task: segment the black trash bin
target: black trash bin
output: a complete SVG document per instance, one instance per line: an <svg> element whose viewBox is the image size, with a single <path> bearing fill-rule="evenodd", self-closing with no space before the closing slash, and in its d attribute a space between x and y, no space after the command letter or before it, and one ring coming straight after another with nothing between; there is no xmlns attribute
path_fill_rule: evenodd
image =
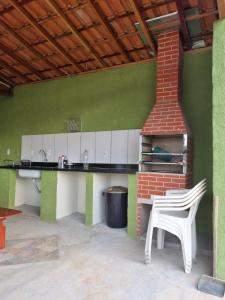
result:
<svg viewBox="0 0 225 300"><path fill-rule="evenodd" d="M127 226L127 200L128 192L127 188L119 186L112 186L114 187L110 187L105 191L106 197L106 222L109 227L114 228L123 228Z"/></svg>

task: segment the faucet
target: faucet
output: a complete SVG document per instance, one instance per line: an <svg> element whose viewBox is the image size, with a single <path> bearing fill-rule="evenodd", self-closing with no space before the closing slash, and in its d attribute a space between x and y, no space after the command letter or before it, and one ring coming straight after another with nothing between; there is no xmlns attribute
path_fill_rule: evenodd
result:
<svg viewBox="0 0 225 300"><path fill-rule="evenodd" d="M46 151L44 149L40 149L39 152L39 154L43 154L44 158L44 162L47 162L48 161Z"/></svg>

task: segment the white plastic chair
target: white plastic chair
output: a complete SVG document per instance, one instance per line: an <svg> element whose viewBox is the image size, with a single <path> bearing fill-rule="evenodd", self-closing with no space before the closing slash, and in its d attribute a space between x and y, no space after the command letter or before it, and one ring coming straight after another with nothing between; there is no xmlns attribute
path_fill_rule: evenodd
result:
<svg viewBox="0 0 225 300"><path fill-rule="evenodd" d="M182 248L185 271L187 273L191 273L192 263L192 257L195 257L196 253L196 238L195 217L201 199L206 191L206 180L204 179L193 188L189 190L178 190L168 191L165 196L152 196L153 204L148 226L145 249L146 264L151 263L151 253L153 229L158 227L158 248L162 249L164 245L164 238L165 230L175 235L180 239Z"/></svg>

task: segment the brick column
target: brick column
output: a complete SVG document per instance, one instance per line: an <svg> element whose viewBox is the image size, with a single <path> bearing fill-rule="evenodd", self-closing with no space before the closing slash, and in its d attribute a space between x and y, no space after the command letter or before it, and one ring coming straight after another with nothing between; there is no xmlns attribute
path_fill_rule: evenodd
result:
<svg viewBox="0 0 225 300"><path fill-rule="evenodd" d="M182 92L182 78L183 68L182 64L183 58L183 49L181 40L179 30L174 30L172 31L163 33L159 35L158 40L157 73L157 79L156 102L145 123L141 133L143 135L162 135L160 136L184 134L191 133L184 116L181 104ZM190 188L192 179L192 169L191 140L188 138L187 161L187 174L175 174L147 172L138 172L138 186L137 197L140 198L149 199L153 195L163 195L165 191L171 189ZM137 224L136 231L137 237L140 237L141 233L142 216L143 204L137 204Z"/></svg>
<svg viewBox="0 0 225 300"><path fill-rule="evenodd" d="M188 127L185 120L181 106L182 86L182 69L183 51L179 31L175 29L175 31L164 33L159 36L158 41L157 73L157 79L156 102L149 116L146 121L142 130L142 135L146 134L150 135L153 134L157 135L164 134L182 134L188 132Z"/></svg>

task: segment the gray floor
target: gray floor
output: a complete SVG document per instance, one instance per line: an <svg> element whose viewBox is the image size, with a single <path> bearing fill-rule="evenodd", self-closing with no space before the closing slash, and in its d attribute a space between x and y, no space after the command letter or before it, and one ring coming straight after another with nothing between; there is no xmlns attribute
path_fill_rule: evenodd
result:
<svg viewBox="0 0 225 300"><path fill-rule="evenodd" d="M108 228L104 225L99 225L94 228L88 228L83 225L83 217L77 214L62 219L55 224L42 222L28 206L24 206L24 215L13 217L7 221L7 232L8 248L18 240L41 239L56 236L58 240L59 255L57 259L46 261L16 264L14 265L0 266L0 300L38 300L42 299L53 300L120 300L181 299L219 299L196 290L196 285L201 274L210 274L211 268L211 257L202 255L197 258L191 274L185 274L183 268L182 255L180 250L170 249L158 250L153 248L152 263L149 267L144 264L144 241L131 241L124 230L115 230Z"/></svg>

